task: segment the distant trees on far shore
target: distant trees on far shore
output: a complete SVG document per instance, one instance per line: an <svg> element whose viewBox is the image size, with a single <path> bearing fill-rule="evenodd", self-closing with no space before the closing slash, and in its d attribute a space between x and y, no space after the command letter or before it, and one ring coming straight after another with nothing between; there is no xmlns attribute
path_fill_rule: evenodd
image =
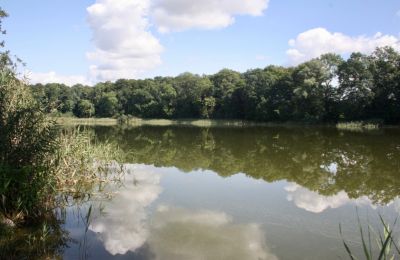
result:
<svg viewBox="0 0 400 260"><path fill-rule="evenodd" d="M121 79L114 83L110 82L99 83L92 87L80 85L68 86L56 83L44 84L36 84L31 86L36 99L46 107L48 113L72 114L78 117L115 117L121 115L129 115L142 118L160 118L171 119L188 118L237 119L270 122L294 121L316 123L361 120L372 120L390 124L400 123L400 53L390 47L377 48L371 55L353 52L347 60L336 54L326 54L294 67L269 66L263 69L254 69L241 73L228 69L224 69L213 75L199 75L184 73L176 77L158 77L143 80Z"/></svg>

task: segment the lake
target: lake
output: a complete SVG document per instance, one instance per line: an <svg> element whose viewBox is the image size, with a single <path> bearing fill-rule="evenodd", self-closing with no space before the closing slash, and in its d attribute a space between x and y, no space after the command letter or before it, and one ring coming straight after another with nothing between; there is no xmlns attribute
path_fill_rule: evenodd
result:
<svg viewBox="0 0 400 260"><path fill-rule="evenodd" d="M120 182L106 186L104 192L113 194L111 199L94 198L80 206L74 206L67 209L63 229L67 231L70 239L61 253L64 259L329 259L348 258L339 229L341 224L344 238L354 253L362 257L360 225L367 231L367 224L372 226L372 243L376 252L377 233L384 231L379 216L391 225L400 213L400 129L387 129L372 131L340 131L334 128L320 127L221 127L143 126L130 128L116 127L91 127L99 140L117 142L127 158L123 166L126 173ZM399 230L394 227L395 236L399 237Z"/></svg>

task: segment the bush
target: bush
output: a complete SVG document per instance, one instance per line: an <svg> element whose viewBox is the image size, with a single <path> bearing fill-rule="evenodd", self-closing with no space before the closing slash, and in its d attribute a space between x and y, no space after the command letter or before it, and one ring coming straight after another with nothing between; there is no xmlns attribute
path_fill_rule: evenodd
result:
<svg viewBox="0 0 400 260"><path fill-rule="evenodd" d="M117 146L110 143L97 144L89 131L74 130L70 131L60 131L55 122L47 118L42 108L33 100L30 90L24 83L17 79L11 71L4 69L0 74L0 215L21 223L28 223L45 218L47 214L52 214L52 209L61 206L56 199L67 196L80 197L90 196L94 189L100 183L104 183L109 179L106 173L108 164L113 160L123 158Z"/></svg>
<svg viewBox="0 0 400 260"><path fill-rule="evenodd" d="M56 152L59 146L57 139L58 131L57 127L54 122L48 120L38 105L34 100L29 90L25 84L16 78L13 72L7 68L3 67L0 72L0 180L1 212L9 218L17 218L22 219L28 216L36 217L43 212L43 207L47 207L48 196L51 194L55 184L54 179L55 170L53 166L56 162L53 156Z"/></svg>

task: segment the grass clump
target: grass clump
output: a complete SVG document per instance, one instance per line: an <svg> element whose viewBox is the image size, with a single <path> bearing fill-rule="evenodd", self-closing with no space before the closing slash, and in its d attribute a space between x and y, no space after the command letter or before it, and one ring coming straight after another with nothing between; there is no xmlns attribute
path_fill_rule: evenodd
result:
<svg viewBox="0 0 400 260"><path fill-rule="evenodd" d="M71 196L75 198L82 198L93 195L96 191L95 189L101 189L106 184L111 181L119 181L119 174L123 170L111 173L109 173L110 166L116 164L116 161L123 161L122 152L115 143L105 142L98 143L93 133L84 129L77 128L61 133L59 137L59 143L61 148L58 152L59 164L58 162L56 174L57 184L59 194L66 196Z"/></svg>

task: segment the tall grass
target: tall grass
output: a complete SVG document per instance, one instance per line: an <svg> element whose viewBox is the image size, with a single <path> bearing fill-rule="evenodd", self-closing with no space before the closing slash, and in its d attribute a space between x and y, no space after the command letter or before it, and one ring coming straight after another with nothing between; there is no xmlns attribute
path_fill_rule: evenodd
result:
<svg viewBox="0 0 400 260"><path fill-rule="evenodd" d="M57 190L60 195L69 196L76 198L82 198L93 195L96 191L101 191L104 185L111 181L119 181L119 174L123 174L122 170L109 174L110 165L115 165L117 161L123 161L123 153L115 143L109 142L103 142L99 143L92 132L88 130L79 128L75 128L71 130L65 130L59 137L59 142L61 149L59 149L57 156L60 160L56 166L56 175Z"/></svg>
<svg viewBox="0 0 400 260"><path fill-rule="evenodd" d="M12 70L3 67L0 71L0 220L5 217L16 222L27 224L45 219L47 214L53 214L53 209L59 206L60 197L71 196L78 198L88 196L94 191L94 187L98 187L109 179L107 172L107 166L114 159L119 159L119 149L111 143L97 143L89 131L75 130L67 132L61 131L55 122L48 119L39 105L33 98L30 91L24 82L16 78Z"/></svg>
<svg viewBox="0 0 400 260"><path fill-rule="evenodd" d="M397 222L397 217L391 228L381 215L379 215L380 222L382 231L375 231L368 222L367 227L363 227L360 220L358 210L357 212L357 217L358 225L363 252L363 255L361 259L372 260L376 259L379 260L392 260L400 258L400 247L396 239L393 234L393 231L395 227ZM339 223L339 231L342 238L343 244L346 251L350 259L354 260L358 259L353 251L349 245L344 238L341 225ZM374 242L378 250L374 253Z"/></svg>
<svg viewBox="0 0 400 260"><path fill-rule="evenodd" d="M38 105L33 99L29 90L24 83L14 77L13 72L7 69L0 70L0 199L0 212L8 218L19 219L23 219L27 216L38 217L48 206L48 196L54 188L56 183L54 178L55 170L51 167L54 163L54 155L59 146L57 139L58 129L54 123L48 120Z"/></svg>

